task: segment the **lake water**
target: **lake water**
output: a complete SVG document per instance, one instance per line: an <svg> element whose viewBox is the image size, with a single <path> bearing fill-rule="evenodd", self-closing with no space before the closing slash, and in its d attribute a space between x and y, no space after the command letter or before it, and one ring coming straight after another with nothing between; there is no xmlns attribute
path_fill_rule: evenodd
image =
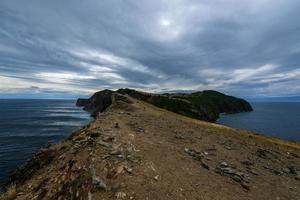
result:
<svg viewBox="0 0 300 200"><path fill-rule="evenodd" d="M17 167L24 163L26 160L31 158L36 151L50 142L55 143L66 137L75 129L87 123L90 119L89 114L76 107L74 100L0 100L0 185L15 171Z"/></svg>
<svg viewBox="0 0 300 200"><path fill-rule="evenodd" d="M253 112L234 114L222 115L217 122L224 125L236 128L240 128L249 130L254 132L288 140L293 141L300 142L300 102L252 102L251 104L254 110Z"/></svg>

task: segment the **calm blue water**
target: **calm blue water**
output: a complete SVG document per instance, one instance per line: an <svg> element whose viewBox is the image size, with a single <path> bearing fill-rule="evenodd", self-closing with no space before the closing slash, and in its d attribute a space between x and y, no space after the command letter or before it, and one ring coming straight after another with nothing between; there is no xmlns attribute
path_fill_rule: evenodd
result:
<svg viewBox="0 0 300 200"><path fill-rule="evenodd" d="M236 114L222 115L218 121L218 123L232 127L245 129L259 133L292 141L300 142L300 102L252 102L251 104L254 110L253 112Z"/></svg>
<svg viewBox="0 0 300 200"><path fill-rule="evenodd" d="M50 142L53 143L57 142L69 135L71 131L87 123L90 119L89 114L76 107L74 100L0 100L0 184L4 182L16 169L19 165L24 163L28 159L40 148Z"/></svg>

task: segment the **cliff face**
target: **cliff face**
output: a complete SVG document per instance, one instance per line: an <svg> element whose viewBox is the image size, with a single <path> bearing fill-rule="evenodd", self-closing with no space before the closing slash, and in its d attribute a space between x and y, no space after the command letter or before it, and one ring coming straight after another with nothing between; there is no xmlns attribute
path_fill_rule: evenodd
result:
<svg viewBox="0 0 300 200"><path fill-rule="evenodd" d="M104 90L94 94L93 96L88 99L78 99L76 103L76 106L81 107L83 107L84 110L90 113L94 117L98 114L96 113L102 112L109 106L112 104L112 94L115 92L108 90Z"/></svg>
<svg viewBox="0 0 300 200"><path fill-rule="evenodd" d="M120 89L115 92L124 95L128 95L136 99L141 100L167 110L190 117L207 121L213 122L217 120L220 113L234 113L252 111L251 105L245 100L230 96L214 91L209 91L197 92L189 94L154 94L142 92L130 89ZM86 100L79 99L76 104L79 106L83 106L85 110L90 111L94 117L97 112L102 112L107 107L111 104L111 96L113 92L108 90L105 90L95 93L90 99Z"/></svg>
<svg viewBox="0 0 300 200"><path fill-rule="evenodd" d="M62 199L97 200L109 199L150 200L199 200L221 199L228 200L260 200L279 199L283 200L300 199L300 145L260 136L241 130L233 129L212 123L197 120L173 113L128 96L105 91L94 95L87 104L89 109L92 101L103 104L93 108L105 111L96 115L95 120L89 124L74 132L65 140L58 144L51 145L43 149L15 173L8 184L8 192L1 196L0 200L27 200L31 199L46 200ZM149 94L136 93L144 98ZM100 101L97 97L105 97Z"/></svg>

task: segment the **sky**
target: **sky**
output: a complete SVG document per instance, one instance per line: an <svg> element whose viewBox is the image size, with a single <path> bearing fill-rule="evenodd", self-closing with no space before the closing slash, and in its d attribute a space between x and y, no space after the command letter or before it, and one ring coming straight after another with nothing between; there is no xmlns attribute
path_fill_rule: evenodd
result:
<svg viewBox="0 0 300 200"><path fill-rule="evenodd" d="M300 96L300 1L290 0L146 0L53 0L49 1L33 0L0 0L0 98L69 98L87 95L102 89L115 89L128 87L151 92L194 91L211 89L243 97Z"/></svg>

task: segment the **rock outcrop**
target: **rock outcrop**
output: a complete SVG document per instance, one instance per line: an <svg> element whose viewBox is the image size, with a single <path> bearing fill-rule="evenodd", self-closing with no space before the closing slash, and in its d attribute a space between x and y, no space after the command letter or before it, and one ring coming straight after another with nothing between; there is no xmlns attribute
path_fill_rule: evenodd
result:
<svg viewBox="0 0 300 200"><path fill-rule="evenodd" d="M94 116L99 112L103 112L111 103L111 96L113 93L117 93L130 96L138 100L144 101L151 104L164 109L193 118L212 122L216 121L221 113L235 113L252 111L251 105L246 101L242 99L231 96L226 95L219 92L210 90L201 92L197 92L189 94L183 94L179 93L173 94L155 94L142 92L130 89L120 89L115 92L108 90L104 90L96 93L89 99L78 99L76 106L83 106L85 110L89 112Z"/></svg>
<svg viewBox="0 0 300 200"><path fill-rule="evenodd" d="M98 114L97 113L105 111L107 107L109 107L112 103L112 96L114 92L109 90L104 90L102 91L96 92L95 94L88 99L78 99L76 103L76 106L81 107L83 107L84 110L92 114L90 115L94 117Z"/></svg>

